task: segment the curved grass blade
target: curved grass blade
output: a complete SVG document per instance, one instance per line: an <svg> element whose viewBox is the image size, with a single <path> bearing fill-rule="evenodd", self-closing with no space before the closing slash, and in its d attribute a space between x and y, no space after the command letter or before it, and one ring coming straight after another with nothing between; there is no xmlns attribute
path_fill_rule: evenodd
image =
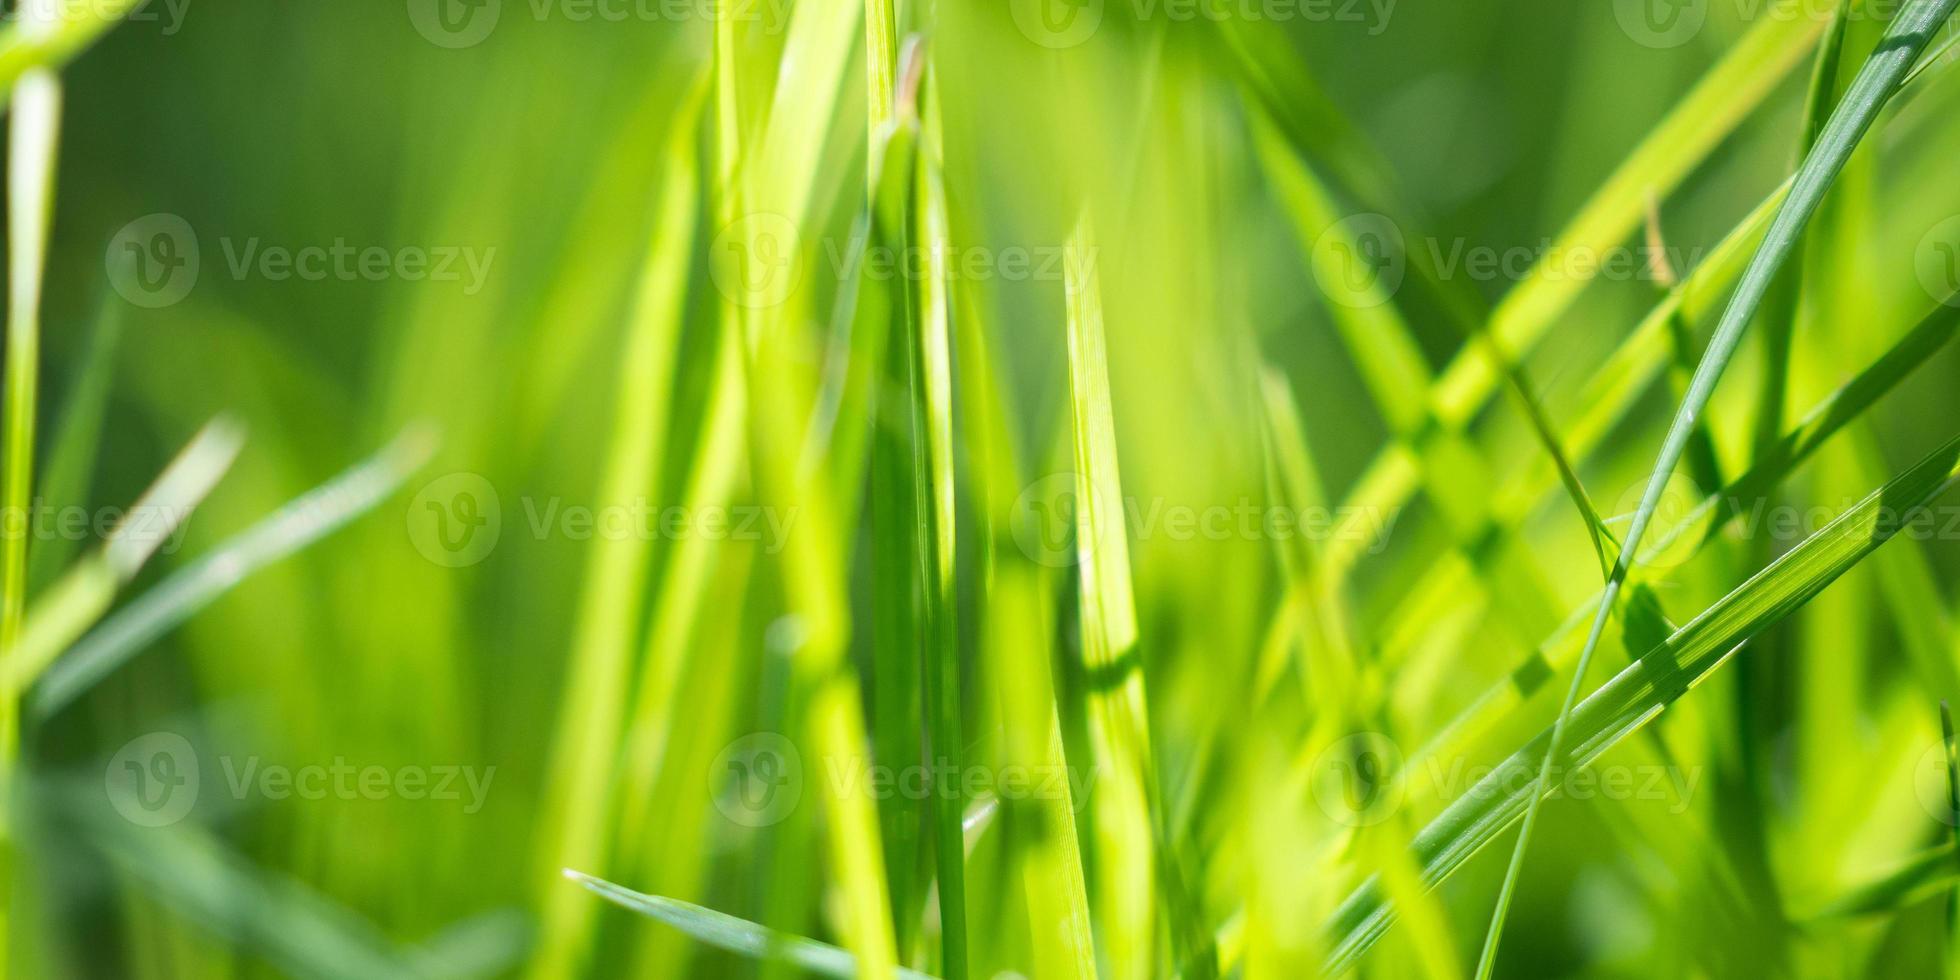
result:
<svg viewBox="0 0 1960 980"><path fill-rule="evenodd" d="M1917 0L1897 17L1878 49L1860 70L1795 177L1790 194L1776 216L1718 326L1666 438L1601 601L1558 719L1553 726L1518 841L1500 890L1478 971L1479 980L1490 976L1504 924L1553 760L1557 757L1564 728L1625 575L1701 413L1776 274L1795 247L1800 232L1861 139L1939 28L1960 4L1960 0Z"/></svg>
<svg viewBox="0 0 1960 980"><path fill-rule="evenodd" d="M175 627L260 568L303 549L381 503L432 455L437 441L432 430L418 424L404 431L375 455L294 500L175 573L107 619L49 667L29 694L29 711L42 719L59 711L162 634Z"/></svg>
<svg viewBox="0 0 1960 980"><path fill-rule="evenodd" d="M565 868L563 876L619 906L666 923L707 944L759 960L779 960L820 975L853 980L860 975L856 958L844 949L802 937L780 933L767 927L679 900L643 894L580 872ZM893 973L904 980L933 980L929 975L899 966Z"/></svg>
<svg viewBox="0 0 1960 980"><path fill-rule="evenodd" d="M142 4L145 0L105 0L89 3L63 3L46 0L24 0L19 6L24 11L39 8L46 12L38 16L24 16L0 33L0 94L0 105L4 105L7 96L19 97L22 93L15 90L15 83L37 68L59 68L86 48L128 13Z"/></svg>
<svg viewBox="0 0 1960 980"><path fill-rule="evenodd" d="M118 590L129 582L164 542L173 536L232 464L244 440L243 430L235 421L222 416L207 424L178 455L110 533L104 546L75 564L38 599L28 614L18 646L5 666L9 696L17 695L108 610Z"/></svg>

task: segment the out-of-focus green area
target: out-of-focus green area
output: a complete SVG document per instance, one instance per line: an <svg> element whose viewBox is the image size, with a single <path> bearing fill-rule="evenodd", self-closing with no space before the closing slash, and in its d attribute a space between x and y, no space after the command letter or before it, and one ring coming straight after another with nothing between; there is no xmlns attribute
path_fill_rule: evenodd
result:
<svg viewBox="0 0 1960 980"><path fill-rule="evenodd" d="M1817 48L1835 3L1324 2L1183 6L1170 0L895 3L889 41L851 3L755 0L724 8L646 0L265 4L153 0L66 67L43 322L30 604L213 416L230 412L247 430L237 462L125 593L133 598L424 419L441 432L434 459L351 525L245 579L50 716L23 708L9 959L17 976L795 976L606 902L560 874L566 868L942 976L1311 975L1339 943L1340 902L1375 873L1402 916L1358 961L1362 976L1466 976L1485 933L1511 833L1426 893L1409 841L1552 721L1572 668L1571 624L1602 584L1594 545L1503 370L1527 383L1611 532L1621 534L1733 276L1689 279L1681 314L1640 326L1792 172ZM1954 498L1787 615L1622 736L1544 808L1498 963L1499 975L1928 975L1950 963L1951 832L1938 709L1960 675ZM1764 447L1900 342L1960 284L1959 78L1942 60L1905 87L1830 194L1780 295L1725 376L1655 532L1776 455ZM1644 563L1595 660L1588 691L1636 660L1957 433L1950 327L1813 454L1739 504L1743 519ZM1892 4L1851 3L1838 77L1847 81L1877 43ZM962 836L964 925L949 927L945 830ZM898 108L867 91L885 61Z"/></svg>

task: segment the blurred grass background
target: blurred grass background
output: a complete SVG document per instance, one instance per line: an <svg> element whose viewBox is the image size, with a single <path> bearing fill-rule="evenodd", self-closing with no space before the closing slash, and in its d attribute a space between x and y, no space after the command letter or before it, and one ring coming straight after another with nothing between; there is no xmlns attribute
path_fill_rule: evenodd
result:
<svg viewBox="0 0 1960 980"><path fill-rule="evenodd" d="M508 0L479 44L434 44L402 4L191 4L119 25L62 71L65 100L43 310L40 444L52 446L98 361L107 383L81 506L126 505L210 416L231 412L249 432L239 460L134 593L426 418L443 433L436 459L352 527L254 575L49 719L27 719L21 767L36 785L17 847L12 969L24 976L793 975L794 967L720 950L588 895L561 866L943 975L1306 975L1321 965L1336 904L1377 870L1406 914L1356 967L1367 976L1466 974L1509 848L1483 851L1423 901L1401 848L1451 797L1418 786L1384 823L1330 814L1314 788L1352 732L1379 732L1405 760L1438 743L1464 768L1495 765L1551 721L1564 680L1531 684L1484 723L1452 728L1599 588L1599 563L1524 414L1503 392L1473 401L1462 440L1425 459L1385 541L1326 573L1326 543L1148 533L1044 563L1017 535L1042 478L1119 481L1122 498L1192 508L1351 502L1384 445L1424 440L1431 396L1369 377L1368 350L1422 384L1478 354L1463 332L1535 277L1451 272L1350 315L1313 267L1335 217L1390 210L1407 251L1492 248L1538 259L1614 174L1635 203L1648 191L1685 276L1791 172L1816 45L1836 4L1691 4L1707 21L1678 47L1641 43L1617 3L1403 4L1341 18L1181 20L1112 2L1083 44L1049 48L1024 30L1028 4L896 3L888 49L852 4L787 4L784 23L576 18L576 5ZM1687 796L1547 803L1497 967L1500 975L1927 975L1946 966L1951 849L1850 916L1817 913L1952 839L1925 764L1959 659L1950 532L1892 543L1766 633L1602 763L1696 775ZM1939 303L1922 274L1929 234L1959 210L1955 79L1938 63L1880 120L1807 238L1776 433L1891 347ZM1621 532L1680 392L1654 363L1580 451L1571 431L1666 284L1632 274L1586 282L1515 355L1604 517ZM1955 353L1943 345L1776 490L1774 503L1836 515L1956 434ZM942 741L949 687L965 766L1066 763L1095 777L1073 807L963 799L965 860L945 861L940 812L889 797L862 811L823 797L842 747L898 767ZM479 811L444 800L233 797L224 762L495 769ZM531 531L531 509L640 500L794 509L788 545ZM1626 623L1595 663L1601 681L1803 539L1727 534L1643 581L1663 625ZM233 275L226 256L249 243L474 249L491 259L480 291L452 282ZM164 730L190 739L203 769L193 815L164 829L127 827L100 791L102 767L131 739ZM835 270L861 219L872 240L1035 257L1030 275L864 284L848 336L832 317L852 278ZM187 299L147 310L113 289L104 249L131 221L161 212L195 230L202 270ZM430 560L412 539L432 479L475 475L502 504L494 550L459 568ZM779 824L729 819L726 748L754 732L781 734L802 756L804 800ZM784 301L751 308L715 274L732 227L756 210L789 215L801 279ZM1757 461L1770 373L1759 323L1707 416L1716 475L1730 481ZM1714 92L1710 150L1645 161L1633 152L1716 65L1752 38L1775 51ZM1110 453L1080 434L1098 390L1069 337L1085 327L1084 283L1106 354ZM916 157L890 148L868 82L884 63L902 99L915 86ZM1525 504L1475 541L1460 520L1527 475ZM945 955L948 866L964 867L966 963ZM1851 3L1842 77L1875 47L1884 20ZM71 557L78 544L33 540L30 598ZM839 391L835 439L800 452L827 385ZM1682 320L1687 365L1712 325L1719 294ZM1600 233L1600 248L1640 248L1638 211ZM911 81L896 39L919 34L926 78ZM1241 64L1282 65L1264 101ZM1070 237L1095 276L1063 272Z"/></svg>

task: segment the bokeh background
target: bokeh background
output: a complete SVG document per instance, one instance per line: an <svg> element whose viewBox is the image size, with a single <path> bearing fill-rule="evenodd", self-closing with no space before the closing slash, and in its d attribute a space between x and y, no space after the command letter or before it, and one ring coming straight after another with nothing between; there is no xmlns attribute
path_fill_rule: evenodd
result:
<svg viewBox="0 0 1960 980"><path fill-rule="evenodd" d="M442 433L436 456L382 504L318 544L255 573L52 717L26 720L12 969L25 976L794 975L605 904L559 874L565 865L801 935L849 945L848 914L814 788L788 819L753 827L728 817L725 749L751 733L786 733L814 787L824 762L798 727L792 565L770 543L640 536L637 549L537 522L547 509L684 502L708 446L720 323L740 306L711 268L730 218L714 184L714 24L699 11L582 18L569 0L503 0L481 39L432 30L416 3L156 2L68 65L45 305L41 443L73 419L93 431L76 505L126 505L209 417L231 412L249 433L239 460L131 595L425 419ZM1344 501L1396 431L1316 275L1316 237L1269 149L1301 144L1269 123L1213 21L1112 0L1082 43L1051 47L1026 29L1027 4L900 3L900 28L924 33L945 200L956 248L1035 256L1035 273L985 276L955 289L958 657L970 764L1011 759L1005 671L1048 668L1070 761L1090 758L1079 584L987 519L1074 461L1062 250L1082 214L1093 215L1115 439L1126 497L1188 508L1274 503L1271 385L1284 380L1327 500ZM1512 915L1499 975L1929 975L1945 955L1944 871L1876 913L1816 919L1811 913L1948 839L1925 759L1959 652L1952 533L1890 544L1668 711L1658 757L1699 780L1685 796L1548 803ZM1323 920L1358 877L1385 865L1391 831L1346 844L1310 789L1325 746L1363 730L1413 752L1526 656L1503 609L1529 566L1556 622L1594 595L1600 572L1584 527L1555 481L1541 479L1526 508L1496 532L1509 559L1465 566L1435 501L1414 492L1348 575L1346 652L1366 668L1340 714L1307 668L1266 664L1289 576L1274 540L1132 531L1128 547L1157 778L1193 915L1246 976L1313 969ZM1709 0L1684 38L1629 30L1624 3L1474 2L1319 6L1226 21L1304 73L1274 86L1337 187L1331 219L1393 203L1401 246L1538 259L1710 69L1773 18L1769 5ZM1958 88L1942 65L1885 115L1826 206L1794 320L1785 422L1797 418L1937 307L1924 256L1955 233ZM789 371L817 383L843 249L867 194L866 40L857 10L798 34L805 0L743 25L740 77L792 118L754 111L752 179L807 180ZM1676 176L1635 167L1626 189L1652 184L1661 238L1685 275L1775 188L1795 162L1813 42L1745 68L1740 118ZM1943 348L1785 483L1775 502L1836 513L1954 435L1956 354ZM1643 264L1583 285L1517 362L1562 432L1589 406L1610 357L1667 291ZM1013 818L980 813L965 867L975 975L1068 973L1046 957ZM1397 925L1359 967L1365 975L1451 975L1473 963L1512 838L1506 834L1439 889L1426 929ZM1679 391L1656 369L1575 459L1600 512L1622 531ZM121 821L101 785L119 749L159 731L187 739L200 765L194 808L162 828ZM487 776L480 801L359 792L276 799L235 773L259 766L468 767ZM1396 293L1418 363L1436 375L1470 348L1450 304L1480 320L1529 278L1521 264ZM246 250L340 244L481 257L480 281L331 274L316 282L233 265ZM116 287L113 240L132 223L161 213L190 228L200 270L181 301L148 309ZM1647 594L1681 624L1802 538L1725 537L1656 575ZM848 643L868 719L885 670L874 514L842 516ZM1766 358L1752 338L1708 413L1718 468L1732 478L1750 462ZM1522 410L1500 391L1470 415L1465 431L1489 479L1551 471ZM1551 720L1566 672L1465 743L1464 766L1494 764ZM499 508L493 542L464 558L426 545L434 509L462 492ZM649 274L679 265L681 296L660 357L631 342ZM902 961L938 973L939 897L897 914ZM616 482L633 391L658 392L665 435ZM1111 878L1092 804L1078 819L1099 941ZM691 616L662 642L658 597L705 551ZM43 587L89 540L33 540L31 583ZM845 44L835 93L794 72L795 54ZM738 425L729 503L761 505L756 463ZM930 877L930 859L886 841L890 880ZM1869 13L1846 33L1846 78L1884 27ZM1178 972L1166 911L1145 972ZM1441 807L1424 798L1383 826L1406 838ZM1646 254L1643 218L1604 233L1604 245ZM1014 576L1031 579L1032 613L1001 600ZM627 639L612 667L595 636L611 621ZM1715 311L1683 323L1691 363ZM643 738L662 742L658 772L634 769ZM1791 10L1819 35L1832 3ZM1598 678L1625 667L1627 650L1605 648ZM769 158L777 125L804 135ZM675 237L673 197L695 214Z"/></svg>

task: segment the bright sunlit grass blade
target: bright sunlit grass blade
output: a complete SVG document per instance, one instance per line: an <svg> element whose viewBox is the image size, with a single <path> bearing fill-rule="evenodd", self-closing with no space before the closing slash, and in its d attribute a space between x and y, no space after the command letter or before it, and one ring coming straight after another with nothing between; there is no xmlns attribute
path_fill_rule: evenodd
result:
<svg viewBox="0 0 1960 980"><path fill-rule="evenodd" d="M1861 70L1798 171L1791 190L1716 329L1687 394L1672 423L1608 584L1560 714L1550 733L1535 790L1528 802L1514 855L1499 894L1478 972L1479 979L1490 976L1507 912L1553 760L1558 757L1565 722L1577 697L1607 616L1672 473L1715 386L1774 277L1795 246L1802 229L1850 155L1923 50L1960 0L1917 0L1897 17L1879 49Z"/></svg>
<svg viewBox="0 0 1960 980"><path fill-rule="evenodd" d="M431 457L437 441L433 431L413 425L373 456L294 500L177 571L102 622L46 670L29 694L28 705L34 716L44 718L56 713L167 631L187 619L260 568L295 553L379 505Z"/></svg>
<svg viewBox="0 0 1960 980"><path fill-rule="evenodd" d="M761 925L678 900L643 894L567 868L563 876L623 908L663 921L702 942L758 960L780 960L817 974L849 980L861 975L856 958L843 949L806 938L779 933ZM893 975L910 980L932 980L927 974L901 967Z"/></svg>
<svg viewBox="0 0 1960 980"><path fill-rule="evenodd" d="M608 863L606 816L611 807L614 770L612 755L623 734L635 644L643 620L645 587L651 576L653 542L643 535L622 535L600 540L588 554L583 591L571 647L571 669L556 741L555 784L539 874L543 888L553 869L570 864L604 868ZM653 233L648 245L615 379L614 427L599 491L601 501L621 508L659 496L665 469L675 371L696 232L698 178L695 172L692 109L685 109L665 155ZM562 898L563 889L550 888L538 976L575 971L576 955L589 927L589 906Z"/></svg>

